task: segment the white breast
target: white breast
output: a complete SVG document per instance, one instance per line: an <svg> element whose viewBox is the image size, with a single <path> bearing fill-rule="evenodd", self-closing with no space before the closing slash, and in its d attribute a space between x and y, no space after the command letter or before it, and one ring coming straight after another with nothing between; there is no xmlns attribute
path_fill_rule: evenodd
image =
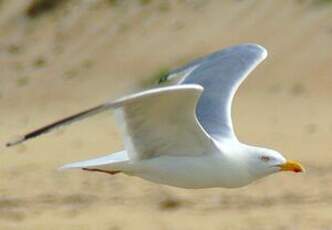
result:
<svg viewBox="0 0 332 230"><path fill-rule="evenodd" d="M214 154L210 155L206 155L194 157L185 157L163 156L140 161L136 163L133 169L135 175L156 183L158 183L185 188L200 188L223 187L231 188L243 186L251 182L252 179L246 170L241 167L229 162L220 154Z"/></svg>

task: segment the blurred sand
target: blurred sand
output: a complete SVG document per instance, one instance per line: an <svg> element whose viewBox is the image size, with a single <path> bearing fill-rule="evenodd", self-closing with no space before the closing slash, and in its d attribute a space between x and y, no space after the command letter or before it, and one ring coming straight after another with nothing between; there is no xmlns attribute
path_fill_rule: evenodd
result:
<svg viewBox="0 0 332 230"><path fill-rule="evenodd" d="M332 157L331 153L332 121L331 99L332 95L332 6L314 4L310 1L253 1L181 0L175 1L108 1L104 0L86 1L72 0L38 17L30 18L23 15L30 1L22 0L12 1L0 1L0 225L0 229L102 229L109 230L132 229L332 229ZM56 168L67 162L89 158L121 149L121 142L111 115L105 114L14 148L6 149L3 144L12 137L99 103L146 87L152 76L162 69L176 67L195 57L241 42L256 42L266 47L270 53L267 61L257 68L241 88L235 100L233 111L236 130L239 137L247 142L278 149L291 159L298 159L306 166L307 174L299 175L282 173L271 176L244 188L233 190L220 189L198 190L186 190L157 185L135 178L122 175L112 177L79 171L59 172Z"/></svg>

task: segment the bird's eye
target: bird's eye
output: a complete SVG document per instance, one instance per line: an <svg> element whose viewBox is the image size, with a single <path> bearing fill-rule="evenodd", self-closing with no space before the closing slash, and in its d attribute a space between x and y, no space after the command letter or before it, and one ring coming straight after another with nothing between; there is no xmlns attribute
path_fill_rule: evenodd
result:
<svg viewBox="0 0 332 230"><path fill-rule="evenodd" d="M260 159L265 162L266 162L270 161L270 157L266 156L261 156Z"/></svg>

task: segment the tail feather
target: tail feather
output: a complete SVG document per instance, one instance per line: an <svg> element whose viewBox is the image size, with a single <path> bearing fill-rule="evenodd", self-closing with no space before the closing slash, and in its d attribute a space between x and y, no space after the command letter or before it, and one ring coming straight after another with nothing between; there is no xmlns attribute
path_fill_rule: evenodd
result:
<svg viewBox="0 0 332 230"><path fill-rule="evenodd" d="M85 169L92 168L99 168L103 166L114 164L114 165L128 162L129 160L128 156L126 152L127 151L122 151L120 152L119 152L108 155L101 157L88 160L71 163L65 165L59 168L61 170L69 169L82 168L87 168Z"/></svg>

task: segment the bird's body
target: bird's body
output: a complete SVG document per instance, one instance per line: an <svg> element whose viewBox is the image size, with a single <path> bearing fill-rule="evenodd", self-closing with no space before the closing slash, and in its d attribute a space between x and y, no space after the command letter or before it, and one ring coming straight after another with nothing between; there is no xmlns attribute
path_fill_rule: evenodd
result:
<svg viewBox="0 0 332 230"><path fill-rule="evenodd" d="M73 116L66 118L28 134L22 138L8 144L10 146L24 141L56 128L109 109L114 110L124 139L125 150L117 153L94 159L69 164L62 167L64 169L77 168L114 174L120 172L133 176L137 176L156 183L185 188L199 188L222 187L232 188L244 186L260 178L279 171L290 171L299 172L305 170L299 163L292 161L287 161L281 154L274 150L247 145L240 142L234 133L231 116L231 108L232 100L237 89L246 76L267 56L265 48L255 44L243 44L216 52L204 58L198 59L185 66L171 72L167 78L175 85L152 89L101 105Z"/></svg>
<svg viewBox="0 0 332 230"><path fill-rule="evenodd" d="M209 155L206 155L194 157L183 157L161 156L159 157L141 161L137 165L137 169L133 174L150 181L157 183L186 188L198 188L221 187L239 187L247 184L251 182L249 175L245 172L241 172L244 170L239 167L228 167L227 161L225 161L224 156L220 154L213 154ZM237 175L237 180L230 180L234 175Z"/></svg>
<svg viewBox="0 0 332 230"><path fill-rule="evenodd" d="M232 188L244 186L250 183L257 178L253 175L251 175L245 162L234 159L234 152L226 153L216 149L215 151L208 154L203 154L202 156L190 157L182 156L184 157L162 156L141 161L138 162L136 171L132 174L153 182L163 184L185 188L200 188L221 187Z"/></svg>
<svg viewBox="0 0 332 230"><path fill-rule="evenodd" d="M254 167L255 163L248 160L250 153L255 154L255 152L260 150L265 151L270 151L270 150L238 143L234 143L230 140L229 142L225 141L221 146L216 142L209 152L205 152L197 156L177 156L176 153L168 155L162 155L155 157L133 161L129 159L126 151L122 151L114 154L107 155L103 157L74 163L63 166L62 169L75 168L84 168L85 170L94 169L99 169L98 171L109 173L116 172L122 172L130 176L137 176L155 183L164 184L178 187L195 189L217 187L234 188L244 186L266 175L264 170L261 172ZM272 167L268 169L269 173L280 171L279 167ZM282 158L285 164L286 160Z"/></svg>

